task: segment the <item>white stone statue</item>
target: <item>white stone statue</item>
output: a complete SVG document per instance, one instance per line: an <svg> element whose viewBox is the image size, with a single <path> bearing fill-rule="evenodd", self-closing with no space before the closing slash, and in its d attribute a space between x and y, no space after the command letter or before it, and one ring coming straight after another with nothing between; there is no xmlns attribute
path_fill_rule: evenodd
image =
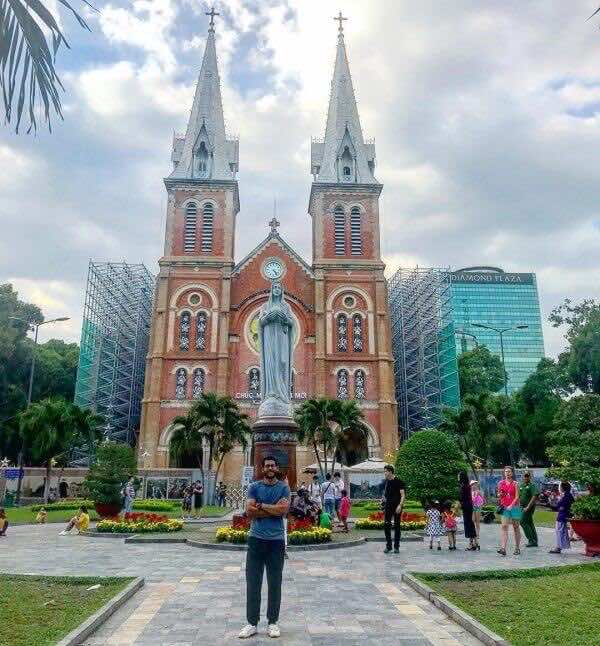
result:
<svg viewBox="0 0 600 646"><path fill-rule="evenodd" d="M290 399L292 364L295 325L289 305L285 302L283 288L280 282L273 282L268 302L262 309L259 316L259 328L261 363L261 388L262 402L258 411L258 417L284 417L291 418L291 408Z"/></svg>

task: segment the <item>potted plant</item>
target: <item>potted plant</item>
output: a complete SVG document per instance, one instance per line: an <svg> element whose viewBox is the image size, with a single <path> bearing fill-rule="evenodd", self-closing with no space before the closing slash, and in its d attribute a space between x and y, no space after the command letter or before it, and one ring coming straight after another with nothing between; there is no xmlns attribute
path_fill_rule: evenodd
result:
<svg viewBox="0 0 600 646"><path fill-rule="evenodd" d="M118 515L122 507L122 489L129 476L134 475L137 470L134 452L130 445L112 442L105 442L98 447L95 461L91 466L85 481L85 486L90 498L94 501L96 512L103 518L110 518Z"/></svg>
<svg viewBox="0 0 600 646"><path fill-rule="evenodd" d="M597 426L600 415L600 395L587 394L562 403L555 419L557 431L549 435L551 444L546 451L555 465L548 470L548 476L577 483L588 488L588 495L582 495L573 503L571 524L574 530L586 544L586 555L593 556L600 555L600 431Z"/></svg>

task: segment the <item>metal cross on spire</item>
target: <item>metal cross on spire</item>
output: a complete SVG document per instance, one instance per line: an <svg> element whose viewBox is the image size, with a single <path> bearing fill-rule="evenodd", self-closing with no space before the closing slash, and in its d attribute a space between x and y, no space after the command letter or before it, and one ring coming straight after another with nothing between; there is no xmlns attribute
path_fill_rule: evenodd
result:
<svg viewBox="0 0 600 646"><path fill-rule="evenodd" d="M276 217L273 217L271 221L268 223L271 228L271 233L277 234L277 229L280 225L280 223L277 219Z"/></svg>
<svg viewBox="0 0 600 646"><path fill-rule="evenodd" d="M210 16L210 21L209 26L210 30L214 31L214 17L220 15L220 13L216 12L214 6L212 6L209 12L205 12L205 15Z"/></svg>
<svg viewBox="0 0 600 646"><path fill-rule="evenodd" d="M338 32L340 36L343 35L343 21L345 21L349 19L347 17L343 17L341 10L340 9L338 16L337 16L333 18L334 20L339 22Z"/></svg>

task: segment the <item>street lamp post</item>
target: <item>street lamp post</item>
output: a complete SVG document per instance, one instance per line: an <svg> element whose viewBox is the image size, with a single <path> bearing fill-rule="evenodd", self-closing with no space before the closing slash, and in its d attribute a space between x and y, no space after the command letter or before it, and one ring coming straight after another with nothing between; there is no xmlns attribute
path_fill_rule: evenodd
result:
<svg viewBox="0 0 600 646"><path fill-rule="evenodd" d="M467 349L466 341L465 337L471 337L474 341L476 347L478 347L478 340L476 335L467 332L463 329L457 329L454 333L461 336L461 351L466 353Z"/></svg>
<svg viewBox="0 0 600 646"><path fill-rule="evenodd" d="M38 337L39 327L45 324L67 321L70 317L60 317L38 323L33 323L22 318L12 316L8 319L21 321L27 323L29 331L34 330L34 349L32 353L32 357L30 369L28 390L27 407L28 409L31 403L34 377L36 360L36 348L38 341ZM22 470L24 449L24 439L22 439L17 464L18 470L18 480L16 496L16 505L18 506L20 502L23 474Z"/></svg>
<svg viewBox="0 0 600 646"><path fill-rule="evenodd" d="M505 375L505 380L504 384L505 396L509 397L508 396L508 388L507 384L508 380L508 377L505 365L505 360L503 338L504 333L510 331L514 330L527 329L529 325L522 324L507 328L495 328L495 327L479 323L472 323L473 326L494 331L499 334L500 340L501 356L502 364Z"/></svg>

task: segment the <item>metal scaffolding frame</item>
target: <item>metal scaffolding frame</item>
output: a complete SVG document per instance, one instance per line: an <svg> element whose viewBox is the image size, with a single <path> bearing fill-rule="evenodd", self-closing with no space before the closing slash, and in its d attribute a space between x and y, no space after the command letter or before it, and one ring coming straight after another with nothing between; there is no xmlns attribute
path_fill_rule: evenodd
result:
<svg viewBox="0 0 600 646"><path fill-rule="evenodd" d="M444 407L458 407L460 401L457 363L449 273L449 269L431 268L400 268L388 282L389 298L392 332L392 342L395 365L396 396L399 407L399 422L403 440L419 429L436 427L441 421Z"/></svg>
<svg viewBox="0 0 600 646"><path fill-rule="evenodd" d="M149 335L155 279L143 264L133 264L90 261L89 265L83 319L79 361L74 402L84 408L91 409L105 418L104 434L108 439L133 444L139 425L144 384L145 364L149 341Z"/></svg>

